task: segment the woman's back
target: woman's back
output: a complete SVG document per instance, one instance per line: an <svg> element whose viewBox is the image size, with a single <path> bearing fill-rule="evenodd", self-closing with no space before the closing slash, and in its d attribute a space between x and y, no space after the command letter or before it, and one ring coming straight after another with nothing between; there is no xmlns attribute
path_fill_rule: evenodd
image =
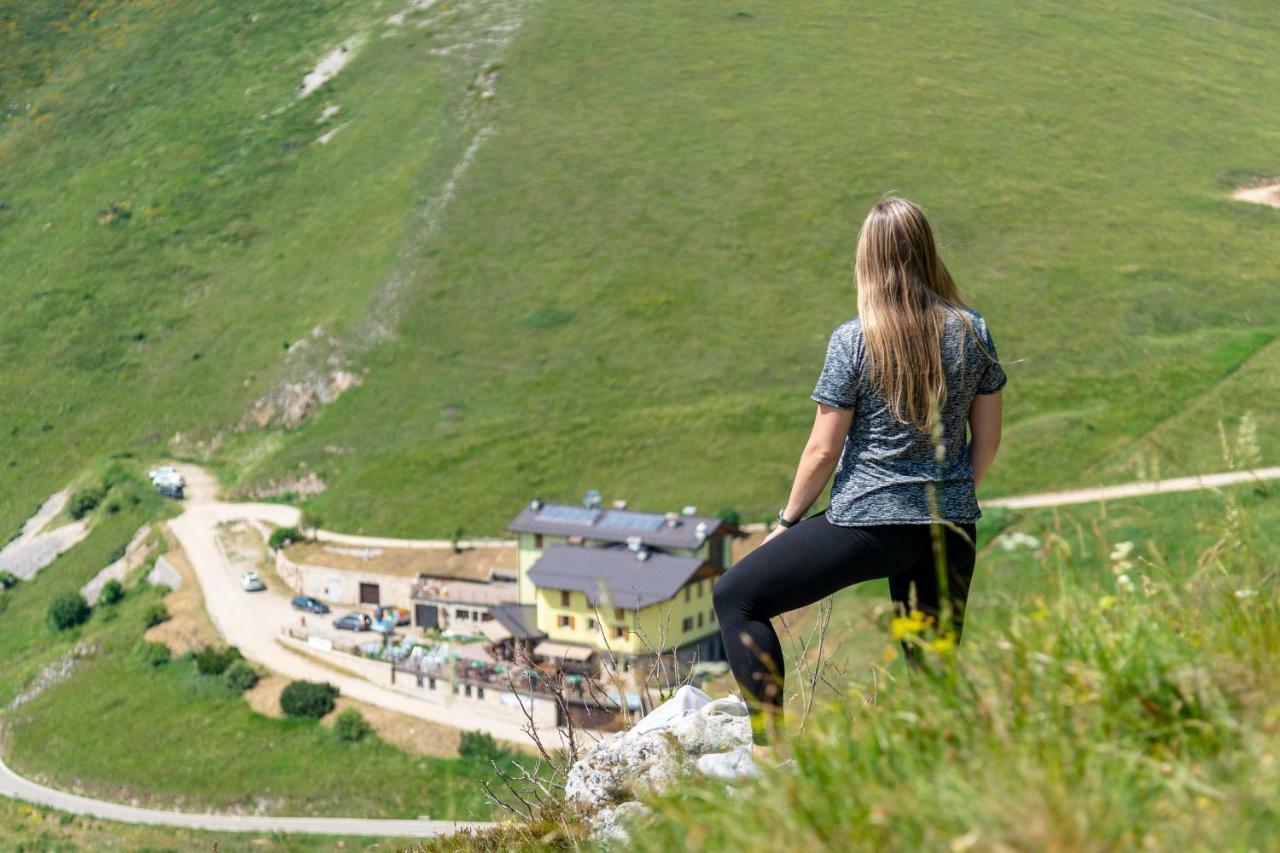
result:
<svg viewBox="0 0 1280 853"><path fill-rule="evenodd" d="M941 461L932 437L913 424L904 424L895 417L887 400L866 382L866 350L860 317L839 325L830 336L824 366L810 398L820 403L854 411L850 428L834 477L827 519L835 524L854 526L902 523L928 523L933 519L926 483L936 484L937 516L956 523L975 522L979 516L965 426L974 395L999 392L1007 380L983 316L966 308L986 353L958 314L948 309L940 348L947 393L941 412Z"/></svg>

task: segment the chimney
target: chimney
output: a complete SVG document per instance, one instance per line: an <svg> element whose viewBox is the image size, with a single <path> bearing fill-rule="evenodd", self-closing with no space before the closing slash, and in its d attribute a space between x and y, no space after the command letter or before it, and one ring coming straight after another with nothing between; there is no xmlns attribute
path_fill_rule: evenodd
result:
<svg viewBox="0 0 1280 853"><path fill-rule="evenodd" d="M684 506L681 513L685 516L691 516L696 514L697 510L696 506Z"/></svg>
<svg viewBox="0 0 1280 853"><path fill-rule="evenodd" d="M539 498L536 497L531 500L530 504L530 508L536 511L540 509L543 505L543 501Z"/></svg>
<svg viewBox="0 0 1280 853"><path fill-rule="evenodd" d="M642 538L639 536L628 536L626 540L627 546L632 552L639 552L642 547Z"/></svg>
<svg viewBox="0 0 1280 853"><path fill-rule="evenodd" d="M700 542L706 539L708 532L708 524L704 521L698 523L695 529L695 534Z"/></svg>
<svg viewBox="0 0 1280 853"><path fill-rule="evenodd" d="M678 513L674 512L668 512L664 514L664 525L669 528L673 528L678 526L680 517Z"/></svg>
<svg viewBox="0 0 1280 853"><path fill-rule="evenodd" d="M628 502L624 499L615 499L612 504L614 509L625 510L627 507Z"/></svg>
<svg viewBox="0 0 1280 853"><path fill-rule="evenodd" d="M636 555L638 561L644 561L648 558L650 551L646 548L642 547L637 550Z"/></svg>

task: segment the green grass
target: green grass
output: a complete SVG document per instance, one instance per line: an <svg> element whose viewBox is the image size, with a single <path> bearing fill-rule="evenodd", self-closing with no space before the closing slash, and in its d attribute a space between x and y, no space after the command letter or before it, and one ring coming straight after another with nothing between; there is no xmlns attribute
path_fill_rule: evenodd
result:
<svg viewBox="0 0 1280 853"><path fill-rule="evenodd" d="M1278 170L1267 154L1277 122L1266 95L1280 85L1280 68L1261 60L1280 29L1280 14L1262 0L1075 4L920 0L880 7L831 2L706 4L506 3L485 9L525 20L498 67L497 94L480 119L465 104L480 58L448 63L428 50L455 42L477 19L465 3L427 28L384 26L392 6L167 2L95 6L63 0L36 13L13 1L0 5L1 94L11 106L0 130L0 260L6 272L0 408L17 414L0 433L0 530L15 527L37 502L103 451L163 452L174 433L209 441L284 374L284 347L321 325L349 345L365 381L298 430L225 434L213 459L227 482L248 487L310 466L331 488L310 501L332 527L390 534L495 533L531 495L572 500L591 486L640 506L734 506L751 516L770 510L785 493L812 414L809 396L829 330L855 311L849 267L856 225L875 198L895 190L925 205L963 292L989 319L1010 376L1005 445L985 495L1131 479L1136 452L1159 454L1165 475L1217 466L1212 423L1254 412L1264 461L1270 458L1280 415L1255 401L1269 386L1280 312L1269 261L1280 247L1280 213L1227 200L1234 183ZM324 91L268 119L319 56L356 31L371 41ZM490 120L497 131L477 152L433 232L419 212L443 187L475 128ZM361 350L385 283L399 281L397 339ZM348 125L326 146L313 145L319 109L334 102ZM127 202L130 219L98 224L111 202Z"/></svg>

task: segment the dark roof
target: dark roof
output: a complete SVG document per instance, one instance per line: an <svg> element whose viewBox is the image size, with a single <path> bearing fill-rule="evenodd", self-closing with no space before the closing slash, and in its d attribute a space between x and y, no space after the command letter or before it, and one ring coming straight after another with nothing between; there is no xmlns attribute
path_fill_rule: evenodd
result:
<svg viewBox="0 0 1280 853"><path fill-rule="evenodd" d="M637 553L624 546L609 546L599 547L563 544L548 546L529 570L529 577L537 587L584 592L592 605L600 605L602 588L608 590L610 601L608 606L636 609L670 599L695 574L705 561L699 558L676 555L650 550L646 559L639 559Z"/></svg>
<svg viewBox="0 0 1280 853"><path fill-rule="evenodd" d="M706 540L697 536L698 524L705 524L706 539L717 532L739 533L739 529L715 516L675 515L669 522L665 514L603 507L590 508L569 504L544 503L534 499L506 527L507 531L569 536L580 535L585 539L625 543L630 536L639 536L644 544L656 547L697 549Z"/></svg>
<svg viewBox="0 0 1280 853"><path fill-rule="evenodd" d="M536 609L535 605L510 604L489 607L489 613L518 639L537 639L547 636L536 626Z"/></svg>

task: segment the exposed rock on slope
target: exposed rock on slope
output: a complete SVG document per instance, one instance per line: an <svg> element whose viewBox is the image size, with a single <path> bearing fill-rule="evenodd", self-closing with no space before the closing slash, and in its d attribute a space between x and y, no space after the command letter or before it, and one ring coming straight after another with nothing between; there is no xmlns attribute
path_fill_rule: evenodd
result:
<svg viewBox="0 0 1280 853"><path fill-rule="evenodd" d="M626 838L623 823L646 813L647 809L634 798L647 792L662 793L682 777L698 773L727 779L753 777L759 773L750 756L751 732L745 704L735 696L714 700L701 690L687 685L679 688L674 696L627 731L606 736L576 762L569 773L565 789L566 801L572 806L591 815L592 830L598 839L618 841Z"/></svg>

